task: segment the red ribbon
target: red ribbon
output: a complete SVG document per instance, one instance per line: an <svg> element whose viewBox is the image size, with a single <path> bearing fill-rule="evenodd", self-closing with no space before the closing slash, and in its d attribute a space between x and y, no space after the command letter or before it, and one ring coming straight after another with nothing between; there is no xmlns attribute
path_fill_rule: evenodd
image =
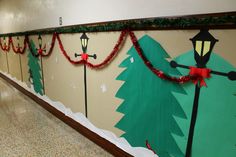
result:
<svg viewBox="0 0 236 157"><path fill-rule="evenodd" d="M38 52L41 56L43 51L40 47L40 49L38 49Z"/></svg>
<svg viewBox="0 0 236 157"><path fill-rule="evenodd" d="M199 82L200 82L200 87L205 86L206 86L206 83L204 79L206 78L210 78L212 76L210 75L211 69L203 68L190 67L190 70L189 75L194 78L192 80L195 85Z"/></svg>
<svg viewBox="0 0 236 157"><path fill-rule="evenodd" d="M87 61L88 57L88 54L84 53L81 54L81 59L85 61Z"/></svg>

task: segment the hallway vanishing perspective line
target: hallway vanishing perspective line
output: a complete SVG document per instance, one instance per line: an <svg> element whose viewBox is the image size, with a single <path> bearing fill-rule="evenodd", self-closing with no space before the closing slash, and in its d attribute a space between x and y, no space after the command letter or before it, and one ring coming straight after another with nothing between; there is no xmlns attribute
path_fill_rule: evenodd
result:
<svg viewBox="0 0 236 157"><path fill-rule="evenodd" d="M0 156L3 157L110 157L111 155L101 148L77 132L55 117L32 100L14 88L0 77L0 147Z"/></svg>

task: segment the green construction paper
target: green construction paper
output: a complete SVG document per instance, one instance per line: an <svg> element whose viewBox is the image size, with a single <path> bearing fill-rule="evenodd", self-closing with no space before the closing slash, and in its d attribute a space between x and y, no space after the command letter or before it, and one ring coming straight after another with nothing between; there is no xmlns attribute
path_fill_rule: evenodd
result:
<svg viewBox="0 0 236 157"><path fill-rule="evenodd" d="M148 69L138 55L133 46L127 53L129 56L120 65L120 67L126 68L117 78L117 80L125 81L116 94L116 97L124 100L121 105L117 109L117 111L123 113L124 115L121 119L115 126L125 132L122 136L127 139L132 146L139 146L146 147L145 142L147 140L160 157L183 156L184 152L181 151L174 138L173 135L178 136L182 136L184 135L179 126L178 126L174 117L187 118L182 108L172 93L173 92L184 95L186 94L183 88L178 84L168 82L159 78ZM169 56L159 43L150 37L145 35L138 41L142 49L145 56L150 60L154 67L160 69L166 73L176 75L180 75L180 72L176 69L171 68L168 61L166 60ZM134 62L129 61L133 57Z"/></svg>
<svg viewBox="0 0 236 157"><path fill-rule="evenodd" d="M199 99L198 113L196 122L194 135L192 149L192 157L236 157L236 133L236 98L234 94L236 93L236 81L231 81L226 77L215 75L213 73L211 79L206 79L207 87L202 87ZM188 95L182 95L178 93L173 93L178 101L181 105L188 118L187 119L183 119L176 117L175 118L179 126L185 135L182 137L174 135L176 141L181 149L182 152L185 152L186 147L189 128L193 103L195 85L191 83L183 85L184 88ZM206 67L216 71L227 72L232 71L236 71L236 70L232 65L222 58L212 52L210 60ZM175 61L180 64L194 66L195 62L193 54L193 50L176 58ZM188 70L180 68L179 67L179 71L184 75L188 74Z"/></svg>
<svg viewBox="0 0 236 157"><path fill-rule="evenodd" d="M31 53L29 49L27 57L28 57L28 65L29 69L30 77L32 80L33 85L35 92L41 94L39 95L43 95L43 87L42 82L41 69L39 63L39 58L37 57L35 57L31 54L34 53L36 54L37 51L33 41L32 40L30 41L31 47L33 52Z"/></svg>

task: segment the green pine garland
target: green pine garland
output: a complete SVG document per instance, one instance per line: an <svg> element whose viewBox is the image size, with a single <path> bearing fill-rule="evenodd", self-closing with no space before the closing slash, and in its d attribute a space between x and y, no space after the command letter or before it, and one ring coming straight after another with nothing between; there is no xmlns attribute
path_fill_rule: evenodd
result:
<svg viewBox="0 0 236 157"><path fill-rule="evenodd" d="M70 33L91 32L95 32L116 31L120 31L125 29L136 30L147 30L170 29L190 29L194 28L198 29L201 28L217 28L217 26L225 26L225 27L229 26L235 28L236 24L236 12L232 12L234 13L224 13L216 15L212 14L201 16L178 17L168 18L151 18L145 19L129 20L109 22L98 24L79 25L62 27L43 29L30 31L20 32L14 33L0 34L0 37L15 36L27 35L46 34L51 34L55 32L60 33Z"/></svg>

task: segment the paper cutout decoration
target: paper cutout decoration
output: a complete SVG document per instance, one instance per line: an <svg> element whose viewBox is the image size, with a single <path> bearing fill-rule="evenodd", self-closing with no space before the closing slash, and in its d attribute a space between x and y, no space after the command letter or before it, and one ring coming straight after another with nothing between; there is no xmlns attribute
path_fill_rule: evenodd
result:
<svg viewBox="0 0 236 157"><path fill-rule="evenodd" d="M39 47L37 48L36 49L38 53L38 54L42 55L44 51L45 53L46 51L46 45L45 43L43 48L42 45L42 38L40 34L38 36L38 41Z"/></svg>
<svg viewBox="0 0 236 157"><path fill-rule="evenodd" d="M210 78L205 80L208 87L206 88L201 88L201 92L200 94L198 112L193 139L192 152L191 156L194 157L235 157L236 151L236 138L235 134L236 128L236 96L233 94L236 93L236 81L231 81L226 77L214 75ZM173 93L178 101L181 105L185 112L187 116L187 120L182 119L178 117L174 117L176 121L185 135L182 137L174 135L176 141L180 147L182 152L185 152L186 150L188 135L190 124L191 114L193 105L193 101L195 85L191 84L184 84L183 86L188 95L185 95L177 93ZM217 69L217 71L227 72L236 70L232 65L216 54L212 53L210 61L207 63L207 67L211 69ZM194 59L194 55L193 51L191 51L178 57L174 60L178 63L186 65L193 65L196 63ZM185 75L189 73L188 69L178 68L182 75Z"/></svg>
<svg viewBox="0 0 236 157"><path fill-rule="evenodd" d="M32 40L30 41L31 49L34 52L30 52L30 49L27 56L28 58L28 63L30 78L29 80L32 80L32 82L30 81L32 84L36 93L40 93L38 94L43 95L43 88L42 81L41 70L39 62L39 58L38 57L34 57L32 54L32 53L37 54L37 50L35 46L33 41Z"/></svg>
<svg viewBox="0 0 236 157"><path fill-rule="evenodd" d="M194 65L196 64L196 67L191 65L190 67L187 65L183 65L173 61L170 63L173 68L179 67L184 68L186 68L190 70L189 74L192 78L196 78L192 81L195 85L195 91L192 111L191 116L190 126L188 136L187 146L185 154L185 157L191 157L192 146L194 133L195 129L195 125L197 117L199 101L200 90L202 86L206 86L205 80L203 79L209 78L211 77L210 72L211 74L211 70L207 68L206 67L207 62L209 61L212 50L215 44L218 40L213 37L209 32L207 29L201 29L200 32L191 39L190 40L192 41L194 49L194 58L196 62Z"/></svg>
<svg viewBox="0 0 236 157"><path fill-rule="evenodd" d="M87 50L88 42L89 39L85 32L81 35L80 39L82 48L82 50L83 52L79 54L77 53L74 54L75 57L81 57L81 58L83 62L88 62L86 61L90 58L88 57L91 57L95 59L97 58L96 54L92 55L87 54ZM88 119L88 112L87 107L88 109L87 105L88 107L87 102L87 74L86 70L87 72L86 64L84 64L84 85L85 101L85 115Z"/></svg>
<svg viewBox="0 0 236 157"><path fill-rule="evenodd" d="M146 139L153 149L159 157L184 156L184 152L179 147L172 136L183 136L182 132L175 120L174 117L186 118L185 114L179 103L171 93L174 92L184 95L185 93L184 89L178 84L166 81L156 76L145 65L138 55L134 47L132 47L128 52L129 57L124 60L120 65L120 67L126 68L116 79L125 81L115 96L124 100L121 105L117 109L117 111L123 113L124 115L120 121L115 126L125 132L122 136L129 141L132 146L139 146L146 147ZM178 70L170 67L169 62L165 59L170 57L169 56L159 43L154 40L149 36L145 35L138 41L142 49L144 54L151 63L156 67L166 73L174 75L180 75ZM131 63L130 60L133 56L135 62Z"/></svg>
<svg viewBox="0 0 236 157"><path fill-rule="evenodd" d="M100 86L102 93L105 93L107 91L107 87L104 83Z"/></svg>
<svg viewBox="0 0 236 157"><path fill-rule="evenodd" d="M203 79L210 78L212 73L213 74L217 76L217 75L222 77L222 76L227 78L230 80L236 80L236 71L232 71L225 73L212 69L206 68L208 62L210 58L211 52L215 44L218 40L213 37L208 31L207 29L203 29L195 36L191 39L194 47L194 58L196 62L196 67L189 66L172 61L170 63L173 68L179 67L182 68L188 69L190 70L189 75L193 78L193 82L195 85L195 92L193 102L190 125L186 150L185 157L191 157L192 148L194 132L195 130L195 124L197 119L199 102L200 90L202 86L206 86L205 80Z"/></svg>

